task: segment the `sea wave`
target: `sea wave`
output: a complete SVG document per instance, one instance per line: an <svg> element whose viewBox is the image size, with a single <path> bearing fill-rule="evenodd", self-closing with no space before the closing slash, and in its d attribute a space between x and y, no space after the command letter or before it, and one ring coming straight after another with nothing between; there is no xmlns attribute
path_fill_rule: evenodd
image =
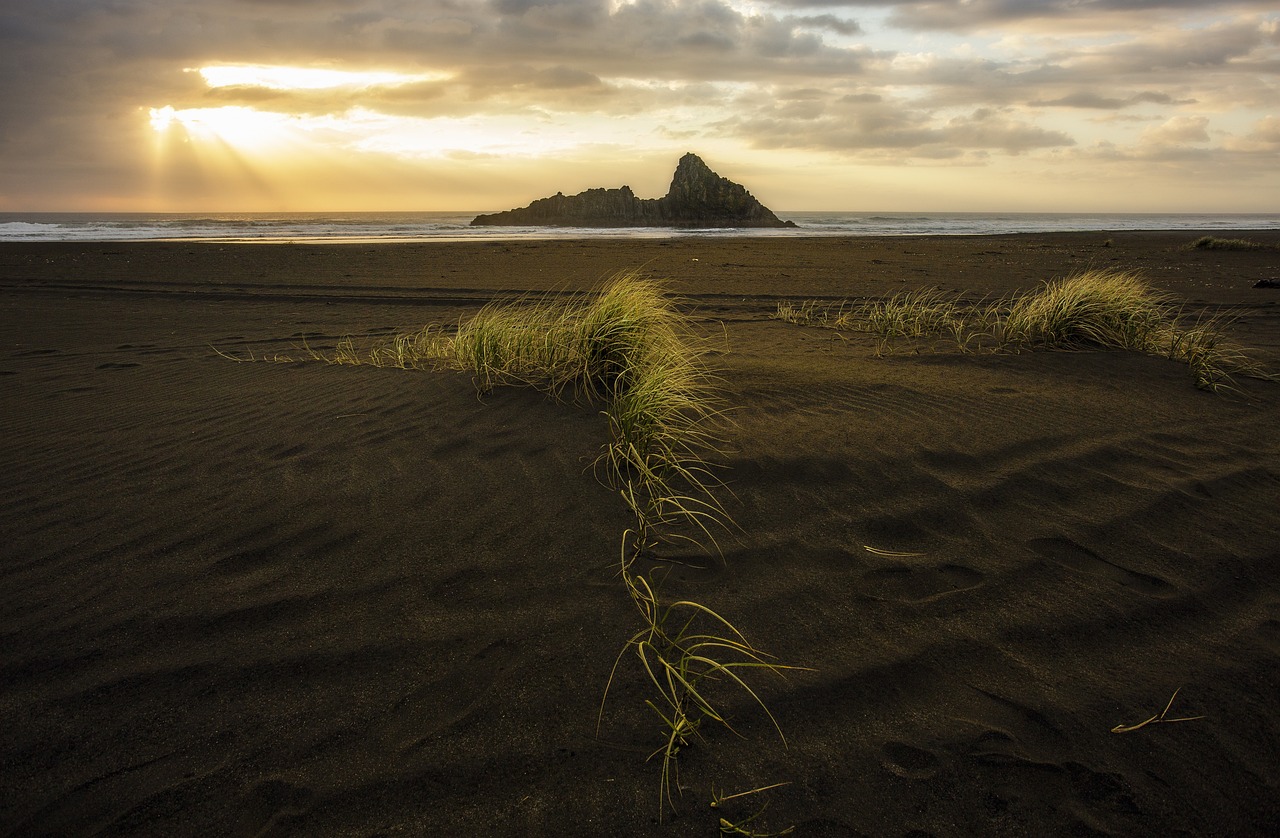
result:
<svg viewBox="0 0 1280 838"><path fill-rule="evenodd" d="M826 235L991 235L1013 233L1163 230L1280 230L1280 214L909 213L782 212L778 215L799 225L794 228L706 228L698 229L616 228L470 227L470 221L477 213L430 213L306 213L174 214L0 213L0 242L95 241L341 242L710 237L784 237Z"/></svg>

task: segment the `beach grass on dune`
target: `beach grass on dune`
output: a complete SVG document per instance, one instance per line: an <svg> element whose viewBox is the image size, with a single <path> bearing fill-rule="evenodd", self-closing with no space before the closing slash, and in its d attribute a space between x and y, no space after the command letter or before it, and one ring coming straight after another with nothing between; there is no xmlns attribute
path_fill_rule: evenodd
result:
<svg viewBox="0 0 1280 838"><path fill-rule="evenodd" d="M625 274L614 277L597 293L552 302L532 300L492 305L461 325L451 347L455 365L472 373L483 390L502 383L534 386L553 395L603 405L610 429L610 441L598 462L599 470L626 501L646 538L675 534L672 527L683 522L714 543L713 531L728 524L728 517L713 491L718 485L708 464L708 453L716 449L722 416L715 378L705 366L702 342L689 331L686 320L667 299L659 282Z"/></svg>
<svg viewBox="0 0 1280 838"><path fill-rule="evenodd" d="M649 578L633 569L637 558L661 541L676 538L715 545L714 530L732 523L713 491L720 488L706 457L716 451L723 422L717 380L704 363L705 349L657 282L626 273L614 277L598 293L553 302L533 300L489 306L460 326L451 350L455 364L473 373L482 389L503 383L531 385L557 396L604 405L611 437L597 465L634 514L636 526L623 534L619 574L642 619L642 627L623 645L605 686L600 715L622 658L631 649L657 696L645 702L661 722L661 745L652 755L661 757L660 805L676 809L671 787L679 788L677 758L708 719L733 730L709 688L716 684L742 690L778 725L744 676L754 669L780 673L785 669L751 645L734 625L705 605L686 599L664 603Z"/></svg>
<svg viewBox="0 0 1280 838"><path fill-rule="evenodd" d="M558 398L602 406L611 435L595 466L634 514L635 526L623 533L619 575L642 618L642 627L623 645L606 684L600 714L625 653L631 649L657 696L645 702L661 721L662 743L653 756L661 756L660 806L676 807L671 788L679 789L677 759L707 719L732 729L711 687L742 689L778 727L775 719L744 678L753 669L780 673L789 667L774 662L750 644L732 623L705 605L686 599L664 603L651 579L635 570L635 560L664 541L687 540L704 547L716 547L715 534L733 524L715 492L723 487L710 464L725 425L717 380L705 362L705 341L695 335L660 283L627 272L611 278L598 292L564 297L525 298L490 304L460 324L451 337L434 327L385 339L362 351L347 337L329 353L307 349L311 357L334 364L364 364L412 369L445 367L472 373L481 392L503 385L532 386Z"/></svg>
<svg viewBox="0 0 1280 838"><path fill-rule="evenodd" d="M881 338L882 347L895 338L941 337L951 339L962 352L977 348L989 351L1120 349L1165 357L1187 364L1197 387L1214 391L1231 386L1234 375L1273 378L1224 334L1231 315L1218 315L1189 322L1172 296L1153 290L1136 271L1092 270L1045 284L1035 291L994 302L965 307L935 290L904 292L884 300L853 306L843 303L822 307L813 302L780 304L775 318L795 323L871 333Z"/></svg>
<svg viewBox="0 0 1280 838"><path fill-rule="evenodd" d="M705 365L706 341L694 334L659 282L626 272L610 279L596 292L560 297L525 298L491 303L461 323L452 336L436 326L375 341L361 348L349 337L339 340L331 351L302 347L307 357L333 364L425 369L454 369L471 373L482 393L502 385L532 386L555 397L603 406L611 438L597 462L597 473L616 489L637 517L638 531L647 539L691 538L715 544L714 531L727 529L733 524L715 494L722 487L709 463L725 423L717 378Z"/></svg>
<svg viewBox="0 0 1280 838"><path fill-rule="evenodd" d="M1045 285L1040 291L1016 298L1002 317L995 318L1000 346L1057 349L1088 348L1122 349L1169 358L1187 364L1197 388L1215 390L1231 385L1233 374L1270 378L1261 368L1224 336L1229 315L1215 316L1184 325L1185 318L1171 296L1152 289L1135 271L1093 270Z"/></svg>
<svg viewBox="0 0 1280 838"><path fill-rule="evenodd" d="M886 299L870 303L861 314L861 328L888 337L919 337L930 335L946 334L955 330L960 321L956 302L939 290L926 288L896 294ZM854 321L852 313L844 313L835 322L837 327Z"/></svg>
<svg viewBox="0 0 1280 838"><path fill-rule="evenodd" d="M1207 235L1197 239L1188 246L1190 249L1207 250L1245 251L1267 250L1274 249L1273 246L1245 239L1235 238L1224 238Z"/></svg>
<svg viewBox="0 0 1280 838"><path fill-rule="evenodd" d="M1150 289L1135 273L1124 271L1089 271L1066 279L1048 283L1036 292L1014 298L996 323L999 344L1003 346L1064 349L1075 348L1121 348L1146 352L1152 348L1159 334L1169 327L1169 298Z"/></svg>

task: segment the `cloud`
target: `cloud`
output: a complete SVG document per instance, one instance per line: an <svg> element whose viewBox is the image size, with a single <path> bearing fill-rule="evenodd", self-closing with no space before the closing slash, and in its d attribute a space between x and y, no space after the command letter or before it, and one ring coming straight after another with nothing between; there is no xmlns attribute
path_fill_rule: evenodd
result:
<svg viewBox="0 0 1280 838"><path fill-rule="evenodd" d="M1280 155L1280 117L1274 116L1268 116L1257 121L1248 133L1239 137L1231 137L1224 143L1224 147L1231 151L1275 157Z"/></svg>
<svg viewBox="0 0 1280 838"><path fill-rule="evenodd" d="M1192 0L767 0L768 6L780 8L804 8L867 7L888 9L888 23L907 30L967 32L1025 24L1050 22L1059 27L1066 25L1078 30L1095 30L1124 21L1148 20L1156 13L1207 13L1216 6L1271 11L1274 5L1263 2L1219 3Z"/></svg>
<svg viewBox="0 0 1280 838"><path fill-rule="evenodd" d="M782 95L773 101L761 96L750 114L728 118L715 126L722 134L738 137L758 148L801 148L825 151L861 160L986 160L993 152L1016 156L1039 149L1071 147L1076 141L1064 132L1042 128L1003 111L986 107L951 116L941 116L899 100L886 100L878 95L854 94L820 100L810 94L796 100ZM743 101L739 107L744 110L749 103Z"/></svg>
<svg viewBox="0 0 1280 838"><path fill-rule="evenodd" d="M562 148L541 135L556 130L556 143L580 130L583 147L617 142L630 159L647 143L728 143L724 147L798 151L851 162L951 161L957 165L988 164L997 157L1069 157L1110 142L1116 160L1152 155L1232 153L1254 167L1275 154L1275 103L1280 95L1280 18L1271 3L1176 0L852 0L73 0L6 0L0 14L0 196L15 194L15 184L77 182L114 190L148 173L155 139L146 117L150 108L196 109L238 105L318 121L360 112L370 126L390 126L395 119L500 125L535 148ZM279 65L431 75L427 80L316 90L276 89L250 84L211 88L187 69L215 65ZM928 32L991 32L964 42ZM1153 120L1145 134L1124 116ZM411 131L394 145L412 150ZM625 123L632 147L616 137Z"/></svg>
<svg viewBox="0 0 1280 838"><path fill-rule="evenodd" d="M1154 91L1139 92L1125 97L1110 97L1091 91L1078 91L1049 100L1035 100L1028 104L1033 107L1055 107L1102 110L1118 110L1144 104L1177 105L1196 104L1194 99L1178 100L1168 94Z"/></svg>
<svg viewBox="0 0 1280 838"><path fill-rule="evenodd" d="M804 28L830 31L843 36L852 36L863 32L862 27L855 21L829 14L807 16L788 16L782 19L785 24L797 28Z"/></svg>
<svg viewBox="0 0 1280 838"><path fill-rule="evenodd" d="M1142 144L1149 146L1163 147L1207 143L1211 140L1208 132L1209 118L1201 116L1176 116L1159 125L1148 129L1142 134Z"/></svg>

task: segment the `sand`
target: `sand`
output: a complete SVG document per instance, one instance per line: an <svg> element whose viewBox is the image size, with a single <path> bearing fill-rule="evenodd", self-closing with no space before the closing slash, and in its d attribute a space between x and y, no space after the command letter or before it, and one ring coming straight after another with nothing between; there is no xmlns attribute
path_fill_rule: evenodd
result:
<svg viewBox="0 0 1280 838"><path fill-rule="evenodd" d="M0 506L0 833L7 835L715 835L721 817L765 832L795 826L795 835L1268 835L1280 828L1280 384L1241 379L1236 393L1202 393L1176 362L1112 351L975 356L905 343L881 356L873 339L769 320L779 299L863 299L924 286L994 297L1089 267L1133 268L1198 311L1236 310L1235 336L1280 370L1280 291L1252 286L1280 276L1279 252L1188 252L1194 233L1122 233L959 238L669 240L367 245L0 244L4 498ZM480 398L466 374L291 363L233 363L213 350L254 357L464 318L488 300L522 292L584 288L632 267L669 279L698 326L712 335L733 423L723 458L727 506L741 529L717 559L674 550L658 572L665 596L694 598L732 619L758 647L807 670L754 681L787 739L742 695L724 693L739 737L713 726L680 754L678 814L659 805L658 728L635 660L624 657L596 734L602 691L618 651L639 623L615 572L626 509L589 469L608 432L597 410L507 388ZM1115 735L1110 729L1158 714L1178 689L1169 717L1204 717ZM711 806L713 799L777 783L786 785ZM1279 244L1280 233L1242 233Z"/></svg>

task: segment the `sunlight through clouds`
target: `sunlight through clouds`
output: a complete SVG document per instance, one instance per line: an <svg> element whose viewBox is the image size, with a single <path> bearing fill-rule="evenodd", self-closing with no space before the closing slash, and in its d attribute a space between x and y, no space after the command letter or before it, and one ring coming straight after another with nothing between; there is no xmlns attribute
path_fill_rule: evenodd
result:
<svg viewBox="0 0 1280 838"><path fill-rule="evenodd" d="M719 166L747 171L771 205L786 209L921 209L965 209L1005 178L1022 198L1014 209L1186 208L1259 209L1273 206L1280 191L1280 155L1272 139L1280 98L1280 15L1272 4L1243 0L1197 3L1186 0L1048 0L1033 4L912 0L527 0L304 3L176 0L163 15L152 0L114 0L112 13L85 14L71 27L40 0L9 0L10 15L42 39L0 35L10 77L0 87L5 116L0 134L0 198L54 203L61 182L78 195L91 185L115 206L127 202L130 174L142 178L163 159L173 195L197 194L186 188L198 157L209 193L234 203L232 170L272 183L288 171L312 187L306 200L328 207L349 199L327 176L341 166L369 183L449 183L451 191L386 198L445 210L506 189L496 206L559 187L550 163L579 172L590 185L608 185L643 160L648 167L627 178L657 177L686 150L715 155ZM1078 205L1054 203L1066 182L1093 185ZM1118 177L1144 186L1119 192L1107 186ZM76 179L69 180L65 160L78 160Z"/></svg>
<svg viewBox="0 0 1280 838"><path fill-rule="evenodd" d="M232 65L228 66L209 66L183 71L198 73L210 88L230 87L234 86L259 87L276 90L319 90L346 87L364 88L378 86L390 86L447 79L449 73L418 73L412 74L384 71L354 71L318 68L256 65Z"/></svg>
<svg viewBox="0 0 1280 838"><path fill-rule="evenodd" d="M216 140L244 149L264 149L280 142L294 129L302 127L299 120L282 114L240 106L228 106L208 108L175 109L169 106L150 110L150 123L156 131L167 131L177 124L185 128L189 137L194 140Z"/></svg>

